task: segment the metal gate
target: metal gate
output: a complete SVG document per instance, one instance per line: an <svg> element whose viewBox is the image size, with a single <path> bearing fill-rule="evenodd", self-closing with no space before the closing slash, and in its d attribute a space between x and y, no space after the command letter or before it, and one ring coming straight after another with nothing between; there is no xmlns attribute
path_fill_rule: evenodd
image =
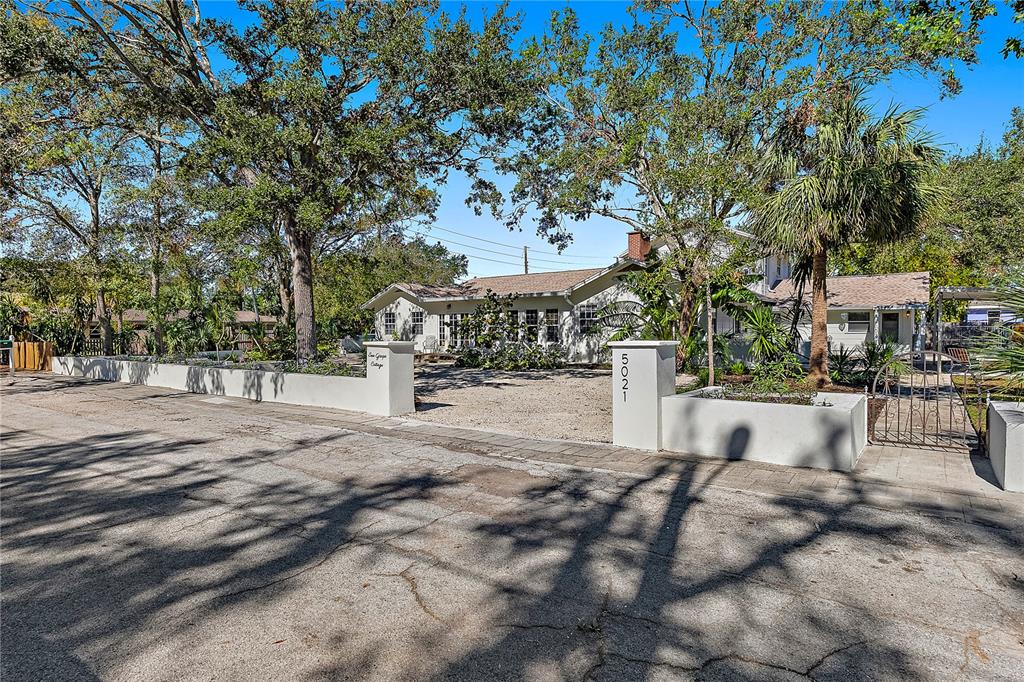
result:
<svg viewBox="0 0 1024 682"><path fill-rule="evenodd" d="M870 443L889 444L944 450L971 451L979 447L979 436L973 420L984 418L981 384L967 359L931 351L918 351L897 356L884 365L876 374L869 399L868 428Z"/></svg>

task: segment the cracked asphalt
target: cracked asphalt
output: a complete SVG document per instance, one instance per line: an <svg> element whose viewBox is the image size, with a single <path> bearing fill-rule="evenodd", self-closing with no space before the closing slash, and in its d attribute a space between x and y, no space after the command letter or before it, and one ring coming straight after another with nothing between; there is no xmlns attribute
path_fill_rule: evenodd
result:
<svg viewBox="0 0 1024 682"><path fill-rule="evenodd" d="M2 440L2 620L0 675L5 680L521 680L877 680L1021 680L1024 667L1024 530L1018 514L983 525L946 515L729 490L681 474L671 460L646 476L489 455L487 445L451 448L303 418L300 410L124 385L34 376L4 380L0 393Z"/></svg>

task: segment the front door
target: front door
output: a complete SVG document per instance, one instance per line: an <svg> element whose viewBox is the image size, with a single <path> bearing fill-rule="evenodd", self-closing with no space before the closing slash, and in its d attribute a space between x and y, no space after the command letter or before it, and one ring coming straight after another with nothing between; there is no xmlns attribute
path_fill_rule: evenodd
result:
<svg viewBox="0 0 1024 682"><path fill-rule="evenodd" d="M889 312L881 314L880 337L883 342L888 341L894 343L899 343L899 313Z"/></svg>

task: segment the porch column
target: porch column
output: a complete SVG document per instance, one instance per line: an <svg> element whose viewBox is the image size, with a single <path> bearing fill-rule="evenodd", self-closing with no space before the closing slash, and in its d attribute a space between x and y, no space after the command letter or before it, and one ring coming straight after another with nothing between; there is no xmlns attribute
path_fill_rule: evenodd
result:
<svg viewBox="0 0 1024 682"><path fill-rule="evenodd" d="M619 446L655 450L661 448L661 434L660 399L675 394L675 358L678 341L621 341L609 343L613 357L612 390L613 412L613 443Z"/></svg>
<svg viewBox="0 0 1024 682"><path fill-rule="evenodd" d="M876 344L880 341L880 317L879 310L876 306L872 311L873 315L873 339Z"/></svg>

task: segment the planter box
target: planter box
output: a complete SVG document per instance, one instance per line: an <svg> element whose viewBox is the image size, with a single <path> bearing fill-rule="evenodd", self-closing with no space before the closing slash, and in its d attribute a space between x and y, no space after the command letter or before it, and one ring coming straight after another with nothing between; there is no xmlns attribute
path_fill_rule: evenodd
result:
<svg viewBox="0 0 1024 682"><path fill-rule="evenodd" d="M379 415L394 416L415 411L413 392L413 342L367 342L367 378L290 373L245 369L231 369L90 357L53 357L53 371L59 374L181 390L195 393L244 398L259 401L274 402L366 412Z"/></svg>
<svg viewBox="0 0 1024 682"><path fill-rule="evenodd" d="M751 460L783 465L849 471L853 469L867 442L867 402L864 395L843 393L817 393L814 405L800 405L706 398L701 396L712 388L664 398L660 401L662 449L712 457Z"/></svg>
<svg viewBox="0 0 1024 682"><path fill-rule="evenodd" d="M988 451L995 475L1001 487L1006 491L1024 492L1024 402L993 401L989 403L987 414L988 425L987 429Z"/></svg>

